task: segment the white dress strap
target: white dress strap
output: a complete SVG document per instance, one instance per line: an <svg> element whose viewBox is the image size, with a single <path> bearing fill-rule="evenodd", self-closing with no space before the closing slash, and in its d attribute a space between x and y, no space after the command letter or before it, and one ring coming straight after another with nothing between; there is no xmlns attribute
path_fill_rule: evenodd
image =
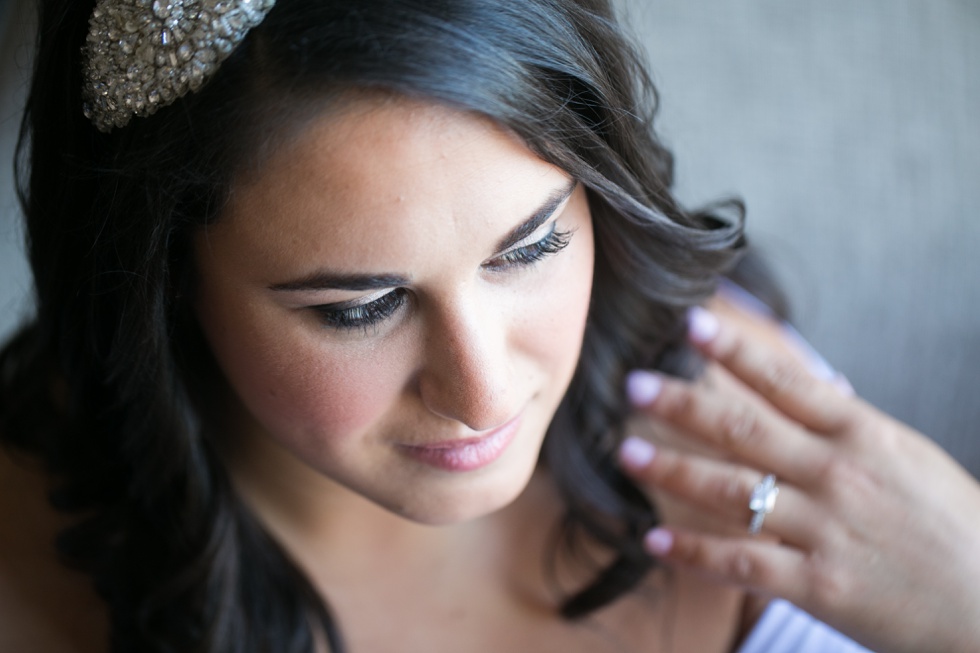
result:
<svg viewBox="0 0 980 653"><path fill-rule="evenodd" d="M870 651L826 625L820 622L787 601L777 599L770 602L763 614L740 648L736 653L871 653Z"/></svg>

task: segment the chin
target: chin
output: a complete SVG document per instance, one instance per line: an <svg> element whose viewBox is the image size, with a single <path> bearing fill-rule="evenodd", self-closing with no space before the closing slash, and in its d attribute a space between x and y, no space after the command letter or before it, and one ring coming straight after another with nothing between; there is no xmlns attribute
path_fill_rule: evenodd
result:
<svg viewBox="0 0 980 653"><path fill-rule="evenodd" d="M533 463L525 469L508 471L506 475L489 474L486 478L473 479L471 484L468 479L461 479L457 482L449 483L450 487L431 493L420 491L418 495L390 503L380 503L383 507L406 519L420 524L432 526L447 526L469 522L492 514L512 504L526 489L535 468Z"/></svg>

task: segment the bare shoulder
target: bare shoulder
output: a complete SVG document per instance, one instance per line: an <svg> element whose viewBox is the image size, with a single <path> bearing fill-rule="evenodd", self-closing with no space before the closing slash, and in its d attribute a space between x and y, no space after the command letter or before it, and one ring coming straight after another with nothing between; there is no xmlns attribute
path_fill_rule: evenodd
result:
<svg viewBox="0 0 980 653"><path fill-rule="evenodd" d="M68 522L47 503L50 480L33 459L0 448L0 650L53 653L92 653L106 650L106 620L104 608L91 586L91 581L86 575L67 569L58 560L53 542L57 532Z"/></svg>

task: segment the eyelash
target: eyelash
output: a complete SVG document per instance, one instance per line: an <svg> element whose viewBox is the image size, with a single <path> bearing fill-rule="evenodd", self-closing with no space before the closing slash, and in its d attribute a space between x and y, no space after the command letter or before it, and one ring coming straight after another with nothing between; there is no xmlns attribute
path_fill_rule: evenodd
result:
<svg viewBox="0 0 980 653"><path fill-rule="evenodd" d="M406 301L407 291L403 288L397 288L373 301L368 303L347 308L332 308L336 305L314 306L324 326L341 331L360 329L367 331L370 327L390 318L402 305Z"/></svg>
<svg viewBox="0 0 980 653"><path fill-rule="evenodd" d="M493 261L484 266L497 271L504 270L521 266L529 266L553 254L559 253L570 243L572 231L559 231L553 222L552 227L547 235L538 241L502 254Z"/></svg>
<svg viewBox="0 0 980 653"><path fill-rule="evenodd" d="M349 331L360 328L365 331L389 318L403 305L407 298L408 291L403 288L397 288L375 300L365 304L344 308L336 308L337 305L325 305L313 307L326 327L340 331ZM554 224L548 234L538 241L502 254L483 266L494 271L502 271L520 267L528 267L551 255L559 253L570 243L572 231L559 231Z"/></svg>

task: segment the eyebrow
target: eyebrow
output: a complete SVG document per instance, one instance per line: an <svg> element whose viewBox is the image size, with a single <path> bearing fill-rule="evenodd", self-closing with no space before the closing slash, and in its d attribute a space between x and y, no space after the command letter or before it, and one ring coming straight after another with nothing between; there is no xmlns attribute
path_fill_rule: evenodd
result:
<svg viewBox="0 0 980 653"><path fill-rule="evenodd" d="M288 292L334 290L361 291L382 289L408 285L411 281L407 277L395 274L347 274L321 270L296 280L270 285L270 290ZM542 206L534 211L531 216L506 235L497 243L495 252L500 253L518 243L536 230L552 216L561 204L571 196L577 186L577 181L573 179L565 186L553 192Z"/></svg>
<svg viewBox="0 0 980 653"><path fill-rule="evenodd" d="M272 285L268 288L274 291L317 291L334 289L338 290L361 291L390 288L409 284L409 279L401 275L387 274L342 274L325 271L319 271L296 280Z"/></svg>

